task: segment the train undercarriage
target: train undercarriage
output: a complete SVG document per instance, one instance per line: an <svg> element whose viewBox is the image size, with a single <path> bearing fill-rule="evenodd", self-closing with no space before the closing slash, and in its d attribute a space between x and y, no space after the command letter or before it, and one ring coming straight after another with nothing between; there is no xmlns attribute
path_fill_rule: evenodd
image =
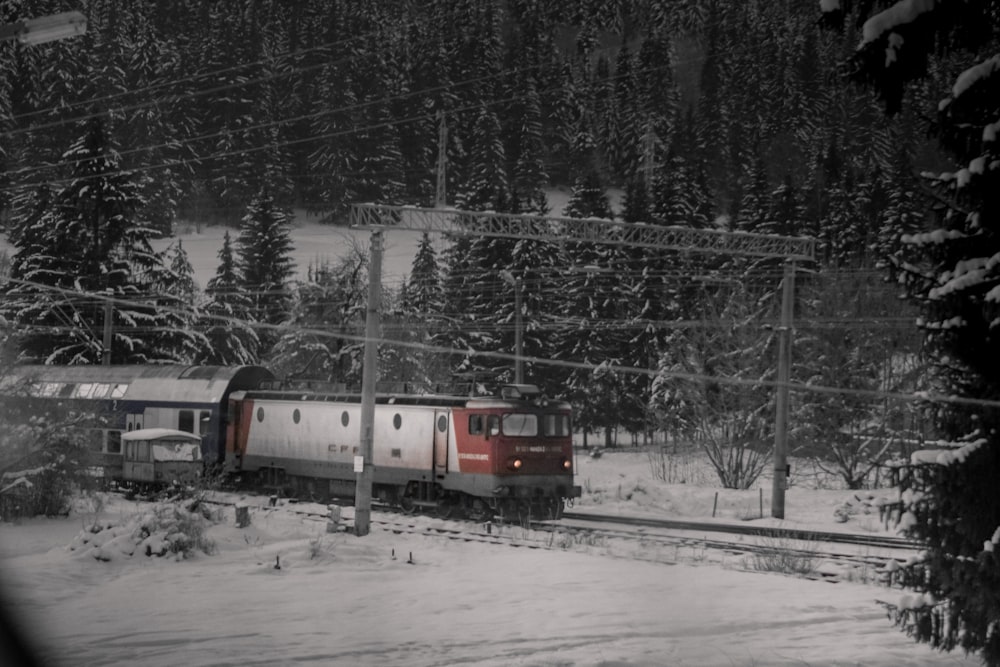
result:
<svg viewBox="0 0 1000 667"><path fill-rule="evenodd" d="M562 517L566 500L558 496L538 494L518 497L478 496L459 491L446 489L434 482L412 480L402 484L373 484L373 503L401 510L406 513L416 513L439 517L480 521L494 520L515 523L544 520L554 520ZM235 480L242 487L260 490L279 497L292 498L302 501L327 503L335 498L355 500L355 480L329 479L288 475L282 468L260 468L255 474L238 476Z"/></svg>

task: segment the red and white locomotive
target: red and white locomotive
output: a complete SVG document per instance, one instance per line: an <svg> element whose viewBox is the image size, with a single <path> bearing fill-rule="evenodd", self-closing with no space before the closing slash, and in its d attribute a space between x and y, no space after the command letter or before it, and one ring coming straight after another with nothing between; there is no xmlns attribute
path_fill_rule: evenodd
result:
<svg viewBox="0 0 1000 667"><path fill-rule="evenodd" d="M444 515L459 513L475 518L496 514L509 517L559 518L566 500L580 496L580 487L572 485L574 470L570 406L566 402L547 400L534 385L505 385L497 397L468 397L429 395L381 395L376 398L373 439L374 498L410 510L419 506ZM354 457L359 454L361 398L358 394L269 391L236 391L228 398L230 403L225 458L226 471L256 485L282 490L299 497L353 496L355 487Z"/></svg>

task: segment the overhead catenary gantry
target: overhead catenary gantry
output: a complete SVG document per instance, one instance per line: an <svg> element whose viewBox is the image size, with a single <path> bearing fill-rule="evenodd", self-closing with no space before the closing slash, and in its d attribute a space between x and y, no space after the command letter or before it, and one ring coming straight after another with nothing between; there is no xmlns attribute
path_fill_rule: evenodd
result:
<svg viewBox="0 0 1000 667"><path fill-rule="evenodd" d="M353 204L350 213L350 226L372 232L369 292L365 336L365 349L362 388L361 450L356 462L358 481L355 504L355 531L358 536L368 534L370 521L374 412L381 271L382 232L393 229L457 235L494 237L552 242L585 242L655 249L780 259L785 262L779 342L775 427L774 474L772 489L772 516L784 519L784 494L786 482L788 395L795 262L814 260L815 241L809 238L631 223L605 219L539 216L446 208L426 208L377 204Z"/></svg>
<svg viewBox="0 0 1000 667"><path fill-rule="evenodd" d="M351 207L350 224L354 228L371 230L390 229L447 233L457 235L486 236L554 242L565 241L603 243L638 247L745 256L778 258L790 261L811 261L814 257L815 240L804 237L791 237L763 234L633 223L597 218L578 218L470 211L447 208L424 208L375 204L356 204Z"/></svg>

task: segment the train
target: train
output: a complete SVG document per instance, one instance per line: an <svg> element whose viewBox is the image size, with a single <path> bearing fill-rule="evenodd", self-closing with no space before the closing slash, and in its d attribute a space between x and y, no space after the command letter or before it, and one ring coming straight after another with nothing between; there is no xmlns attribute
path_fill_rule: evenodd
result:
<svg viewBox="0 0 1000 667"><path fill-rule="evenodd" d="M31 366L12 367L0 379L0 396L9 405L19 404L18 412L38 416L71 410L95 416L85 428L91 453L89 464L112 483L126 480L123 445L132 431L166 429L192 434L199 438L203 474L221 477L227 484L293 498L322 501L355 497L358 458L361 454L361 395L356 392L288 386L263 367L158 365L124 366ZM443 516L560 518L565 506L581 495L574 482L575 464L572 437L572 408L567 402L544 397L534 384L507 384L491 396L466 396L449 393L377 393L373 427L373 500L409 511L421 511Z"/></svg>

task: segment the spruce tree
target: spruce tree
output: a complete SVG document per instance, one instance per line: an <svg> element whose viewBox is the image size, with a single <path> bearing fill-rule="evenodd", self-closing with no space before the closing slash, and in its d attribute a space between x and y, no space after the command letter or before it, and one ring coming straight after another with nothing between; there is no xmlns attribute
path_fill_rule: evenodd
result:
<svg viewBox="0 0 1000 667"><path fill-rule="evenodd" d="M122 363L187 360L199 337L186 326L191 307L169 293L175 277L149 243L157 232L141 224L136 215L143 205L135 177L120 169L118 157L100 120L88 121L83 134L62 157L70 183L23 210L27 215L16 221L16 248L3 316L21 329L20 357L38 363L98 363L104 358L103 339L106 328L112 332L111 362ZM110 309L112 320L104 319Z"/></svg>
<svg viewBox="0 0 1000 667"><path fill-rule="evenodd" d="M260 340L253 327L252 314L253 300L244 290L244 283L239 272L228 231L224 234L223 245L218 254L219 262L215 275L207 284L205 294L209 299L202 310L201 326L207 342L197 358L197 363L213 365L234 365L255 364L259 362Z"/></svg>
<svg viewBox="0 0 1000 667"><path fill-rule="evenodd" d="M359 253L343 258L336 263L322 262L308 266L305 279L296 286L290 311L286 316L287 324L268 356L268 366L282 377L335 382L356 387L360 386L362 378L363 339L365 334L365 305L367 301L366 258Z"/></svg>
<svg viewBox="0 0 1000 667"><path fill-rule="evenodd" d="M265 349L278 338L273 327L283 322L290 312L291 300L288 284L294 273L294 264L290 255L293 247L290 235L291 213L276 204L268 190L264 189L251 201L243 218L236 249L238 265L243 287L250 296L252 304L251 312L253 320L267 326L258 332Z"/></svg>
<svg viewBox="0 0 1000 667"><path fill-rule="evenodd" d="M996 3L911 3L909 13L886 8L886 3L830 3L824 18L843 28L845 18L853 15L862 29L861 41L847 65L852 77L876 90L889 114L901 111L911 83L927 76L930 68L950 66L938 53L965 50L975 57L974 64L951 70L951 85L932 111L937 117L931 129L940 146L952 156L955 165L945 173L929 174L926 182L936 192L928 226L903 236L904 249L892 258L894 270L916 302L922 305L928 351L936 366L931 378L943 393L965 399L965 403L938 403L929 411L951 448L914 454L902 480L900 528L925 547L919 558L907 563L896 576L911 593L887 604L894 622L917 640L947 651L958 647L978 654L987 665L1000 665L1000 582L996 547L1000 540L1000 499L995 488L1000 469L999 418L995 406L1000 397L1000 353L996 331L996 289L1000 276L995 259L1000 251L997 226L998 154L995 128L998 120L995 101L1000 93Z"/></svg>

